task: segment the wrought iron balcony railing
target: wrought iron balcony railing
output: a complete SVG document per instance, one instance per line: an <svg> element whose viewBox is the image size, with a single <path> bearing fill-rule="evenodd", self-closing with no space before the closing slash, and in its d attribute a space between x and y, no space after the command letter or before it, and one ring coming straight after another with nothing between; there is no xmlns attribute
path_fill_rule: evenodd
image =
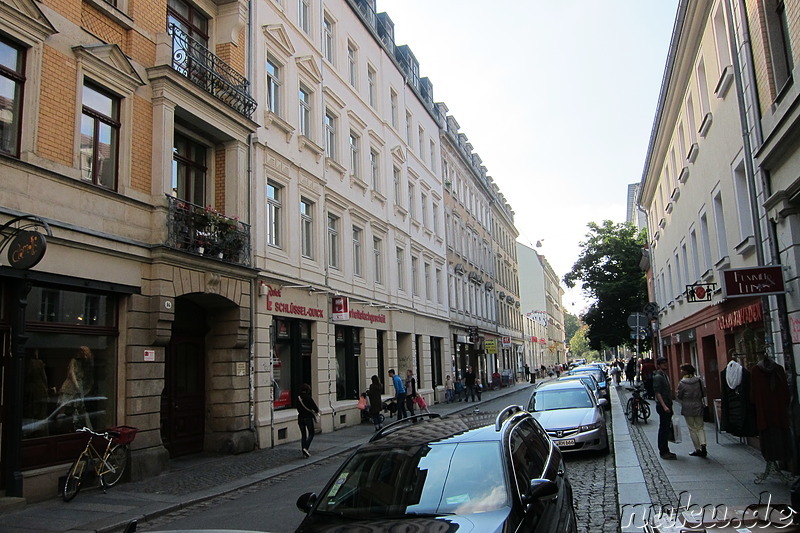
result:
<svg viewBox="0 0 800 533"><path fill-rule="evenodd" d="M167 29L172 38L172 65L174 69L182 74L198 86L244 116L250 118L255 110L257 104L255 100L249 93L249 81L217 56L207 49L204 45L175 25L171 23Z"/></svg>
<svg viewBox="0 0 800 533"><path fill-rule="evenodd" d="M244 223L235 218L231 218L221 214L213 209L200 206L166 195L169 203L168 216L168 239L166 245L172 248L198 255L215 258L231 263L249 267L251 263L250 255L250 225Z"/></svg>

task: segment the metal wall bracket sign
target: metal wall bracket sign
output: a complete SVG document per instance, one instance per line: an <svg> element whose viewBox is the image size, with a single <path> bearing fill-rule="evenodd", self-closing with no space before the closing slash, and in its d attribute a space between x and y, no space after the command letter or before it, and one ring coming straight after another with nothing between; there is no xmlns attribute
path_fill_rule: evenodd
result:
<svg viewBox="0 0 800 533"><path fill-rule="evenodd" d="M775 266L764 266L747 268L727 269L722 271L723 277L723 291L726 298L781 294L785 293L782 265Z"/></svg>
<svg viewBox="0 0 800 533"><path fill-rule="evenodd" d="M700 283L686 286L687 301L691 303L698 302L704 302L711 301L713 293L716 289L716 283Z"/></svg>
<svg viewBox="0 0 800 533"><path fill-rule="evenodd" d="M31 215L25 215L12 218L0 228L0 254L5 250L8 265L14 269L27 270L39 263L45 254L47 242L46 236L51 237L52 233L47 223L38 217Z"/></svg>

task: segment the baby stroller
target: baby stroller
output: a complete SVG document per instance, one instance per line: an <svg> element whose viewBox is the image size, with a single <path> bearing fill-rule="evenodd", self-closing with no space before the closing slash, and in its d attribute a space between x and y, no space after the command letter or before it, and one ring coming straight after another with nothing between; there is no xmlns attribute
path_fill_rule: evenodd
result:
<svg viewBox="0 0 800 533"><path fill-rule="evenodd" d="M395 417L397 411L396 398L392 397L382 402L382 411L388 411L390 417Z"/></svg>

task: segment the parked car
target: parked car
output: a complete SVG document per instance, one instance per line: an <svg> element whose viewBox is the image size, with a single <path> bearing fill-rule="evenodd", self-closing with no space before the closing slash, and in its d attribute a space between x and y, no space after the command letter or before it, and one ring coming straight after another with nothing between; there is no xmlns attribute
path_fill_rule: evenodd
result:
<svg viewBox="0 0 800 533"><path fill-rule="evenodd" d="M577 530L571 487L561 455L544 430L531 415L519 406L510 406L496 416L480 413L443 417L436 414L416 415L386 426L352 454L338 470L319 495L312 493L302 494L296 506L307 515L296 532L368 531L375 532L404 531L451 531L483 533L514 531L547 532L573 532Z"/></svg>
<svg viewBox="0 0 800 533"><path fill-rule="evenodd" d="M87 415L90 427L100 430L107 428L106 409L108 398L104 396L88 396L81 399L72 399L62 404L58 404L58 398L54 397L48 400L48 416L42 419L28 418L23 418L22 423L23 438L44 437L71 433L87 424Z"/></svg>
<svg viewBox="0 0 800 533"><path fill-rule="evenodd" d="M580 366L570 370L569 375L575 375L575 374L588 372L595 376L597 380L601 395L601 398L608 400L607 377L605 372L601 369L595 366L587 365L589 366Z"/></svg>
<svg viewBox="0 0 800 533"><path fill-rule="evenodd" d="M585 450L599 450L604 453L610 452L608 435L602 406L608 401L602 398L598 401L588 387L582 381L572 381L553 381L535 389L529 401L528 409L545 430L562 452Z"/></svg>

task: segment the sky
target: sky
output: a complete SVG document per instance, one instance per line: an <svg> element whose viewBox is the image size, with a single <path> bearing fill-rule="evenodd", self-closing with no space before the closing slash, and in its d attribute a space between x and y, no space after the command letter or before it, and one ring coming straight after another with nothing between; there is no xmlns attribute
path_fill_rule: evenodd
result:
<svg viewBox="0 0 800 533"><path fill-rule="evenodd" d="M387 12L395 25L395 43L408 45L420 63L420 75L432 80L434 101L445 103L515 213L515 224L520 233L518 241L533 248L540 239L542 246L535 249L544 256L561 279L577 261L590 222L625 222L628 184L640 182L668 52L678 0L423 0L377 0L377 12ZM564 309L572 314L581 314L590 303L579 290L565 288Z"/></svg>

